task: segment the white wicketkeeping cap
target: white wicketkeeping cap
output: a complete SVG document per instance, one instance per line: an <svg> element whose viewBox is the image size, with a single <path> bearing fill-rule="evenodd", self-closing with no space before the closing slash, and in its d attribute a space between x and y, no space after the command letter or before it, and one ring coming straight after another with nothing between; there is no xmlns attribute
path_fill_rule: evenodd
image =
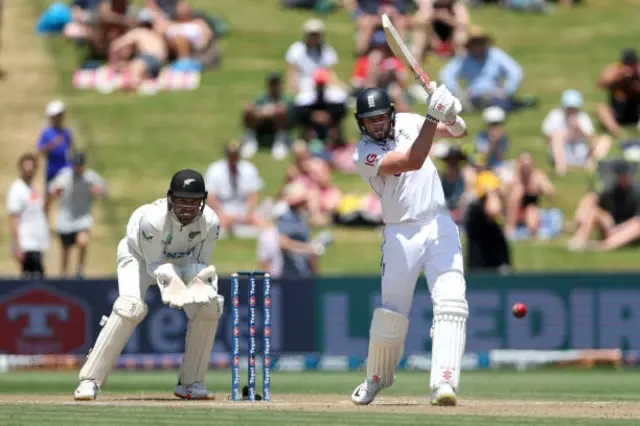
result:
<svg viewBox="0 0 640 426"><path fill-rule="evenodd" d="M54 100L50 102L49 102L46 108L45 112L47 117L53 117L65 112L65 104L60 100Z"/></svg>
<svg viewBox="0 0 640 426"><path fill-rule="evenodd" d="M306 21L303 26L303 30L305 34L314 33L323 33L324 31L324 24L322 20L315 18L313 18Z"/></svg>
<svg viewBox="0 0 640 426"><path fill-rule="evenodd" d="M489 124L496 123L501 123L505 121L506 115L505 111L501 108L496 106L492 106L485 109L482 115L484 121Z"/></svg>

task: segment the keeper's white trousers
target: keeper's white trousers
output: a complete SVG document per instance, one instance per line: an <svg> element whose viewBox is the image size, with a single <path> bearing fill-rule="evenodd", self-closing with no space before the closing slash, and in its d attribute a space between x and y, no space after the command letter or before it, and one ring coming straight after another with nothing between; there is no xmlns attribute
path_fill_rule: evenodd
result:
<svg viewBox="0 0 640 426"><path fill-rule="evenodd" d="M118 245L117 254L117 271L119 296L132 296L144 300L147 290L152 284L156 284L155 280L147 273L144 261L136 256L130 251L126 238L123 238Z"/></svg>

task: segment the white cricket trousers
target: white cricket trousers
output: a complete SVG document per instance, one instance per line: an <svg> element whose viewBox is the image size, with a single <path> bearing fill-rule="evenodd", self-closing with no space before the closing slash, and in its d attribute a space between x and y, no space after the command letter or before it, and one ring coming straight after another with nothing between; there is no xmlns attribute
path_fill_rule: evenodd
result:
<svg viewBox="0 0 640 426"><path fill-rule="evenodd" d="M416 283L423 270L433 300L444 299L466 300L466 286L464 280L456 280L438 279L448 272L464 274L463 258L458 228L448 212L435 213L432 218L420 223L394 224L386 225L383 232L381 276L381 301L383 307L408 316L412 305Z"/></svg>
<svg viewBox="0 0 640 426"><path fill-rule="evenodd" d="M117 254L117 271L119 296L132 296L144 300L147 291L150 285L155 284L155 280L147 273L144 261L140 259L130 251L126 238L123 238L118 245Z"/></svg>

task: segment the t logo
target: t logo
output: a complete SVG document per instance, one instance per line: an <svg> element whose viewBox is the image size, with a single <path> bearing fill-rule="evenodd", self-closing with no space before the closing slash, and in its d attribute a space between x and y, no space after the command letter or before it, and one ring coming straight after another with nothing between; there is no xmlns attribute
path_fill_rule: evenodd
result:
<svg viewBox="0 0 640 426"><path fill-rule="evenodd" d="M44 286L33 286L20 289L5 296L0 301L0 351L15 354L35 354L70 353L82 349L89 341L90 333L87 322L90 310L84 303L54 287Z"/></svg>

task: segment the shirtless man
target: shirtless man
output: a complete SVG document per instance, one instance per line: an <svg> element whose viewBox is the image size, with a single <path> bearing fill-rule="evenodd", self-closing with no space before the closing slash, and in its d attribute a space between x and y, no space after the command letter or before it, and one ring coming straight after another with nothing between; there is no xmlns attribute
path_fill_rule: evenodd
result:
<svg viewBox="0 0 640 426"><path fill-rule="evenodd" d="M110 49L110 60L118 72L126 69L130 79L128 89L136 90L146 78L157 78L168 56L168 48L161 35L152 30L153 15L148 11L143 9L138 16L139 26L131 30L113 42ZM129 61L133 52L137 55Z"/></svg>
<svg viewBox="0 0 640 426"><path fill-rule="evenodd" d="M531 154L527 152L522 152L517 159L514 179L505 187L504 191L507 199L505 233L509 237L513 237L519 223L523 223L535 239L540 228L540 214L538 205L542 195L553 201L555 198L555 191L553 185L544 171L535 167L533 158Z"/></svg>
<svg viewBox="0 0 640 426"><path fill-rule="evenodd" d="M154 13L156 27L154 28L164 35L170 47L175 53L179 60L190 57L193 52L205 49L216 36L205 20L195 15L187 0L181 0L176 3L175 14L175 19L167 18L164 14L158 13Z"/></svg>

